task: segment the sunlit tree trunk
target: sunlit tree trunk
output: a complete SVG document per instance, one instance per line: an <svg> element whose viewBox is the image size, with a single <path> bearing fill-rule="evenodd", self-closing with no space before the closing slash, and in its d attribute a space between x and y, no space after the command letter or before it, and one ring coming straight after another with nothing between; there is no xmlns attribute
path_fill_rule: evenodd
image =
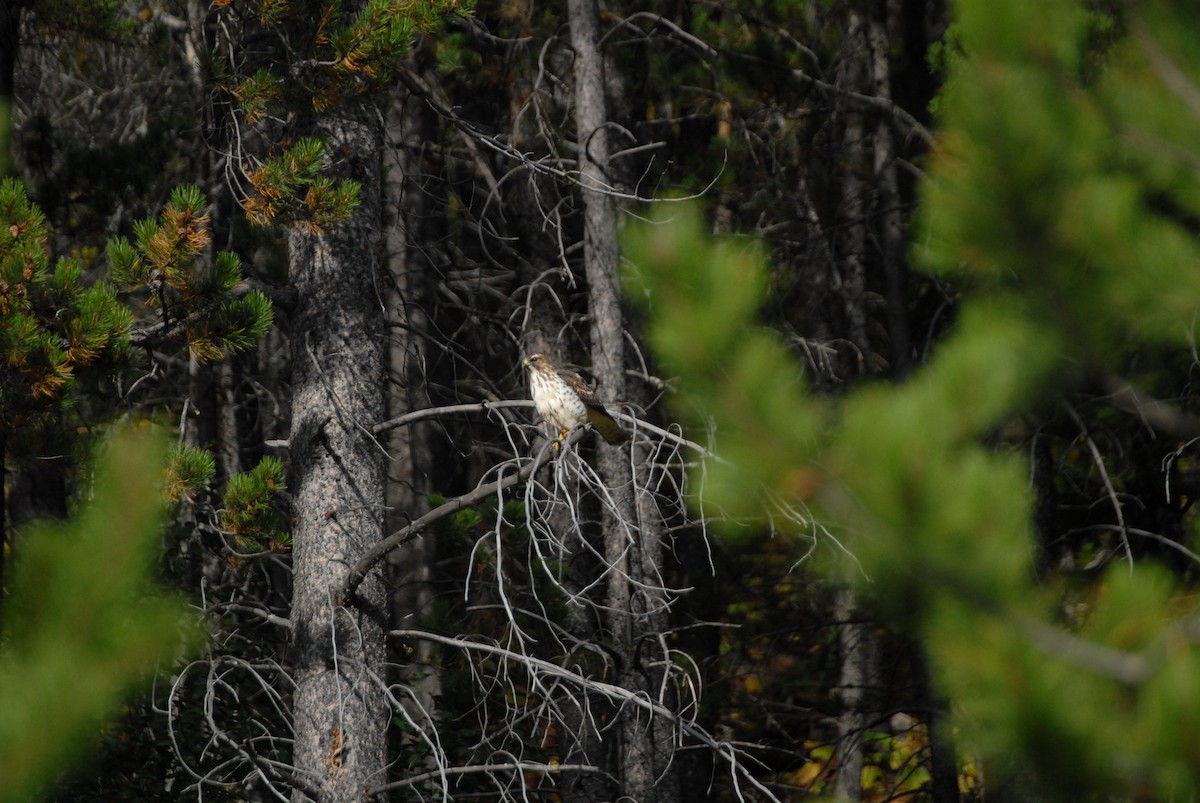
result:
<svg viewBox="0 0 1200 803"><path fill-rule="evenodd" d="M292 322L293 380L292 460L294 575L293 588L295 764L301 783L311 786L320 801L363 801L370 786L384 781L385 737L390 714L383 687L387 601L379 566L372 570L352 605L338 606L338 596L349 566L383 536L385 474L384 451L370 433L370 425L384 418L384 319L379 279L380 187L380 134L376 111L361 105L325 115L315 128L327 140L341 174L361 182L361 202L348 220L322 232L300 224L290 232L292 278L299 300ZM305 798L299 788L294 799Z"/></svg>
<svg viewBox="0 0 1200 803"><path fill-rule="evenodd" d="M857 103L842 106L841 147L843 161L839 210L841 233L839 240L843 307L845 311L846 337L855 348L856 365L847 368L847 378L878 370L867 334L866 279L868 233L868 177L871 157L867 149L867 112ZM843 707L837 721L839 742L836 793L839 799L860 800L862 796L861 776L864 764L864 734L867 722L868 690L873 684L877 666L871 625L863 620L857 593L849 587L839 590L835 606L835 617L838 624L841 665L838 697ZM838 75L839 87L852 92L869 93L872 89L872 48L870 21L856 10L847 11L847 34Z"/></svg>
<svg viewBox="0 0 1200 803"><path fill-rule="evenodd" d="M868 721L868 707L871 701L870 691L877 683L877 660L874 631L870 622L862 619L856 592L849 588L839 590L835 604L835 614L839 627L839 644L841 652L841 667L838 697L843 709L838 718L839 762L836 784L837 798L844 800L862 800L861 776L864 764L864 748L863 739Z"/></svg>

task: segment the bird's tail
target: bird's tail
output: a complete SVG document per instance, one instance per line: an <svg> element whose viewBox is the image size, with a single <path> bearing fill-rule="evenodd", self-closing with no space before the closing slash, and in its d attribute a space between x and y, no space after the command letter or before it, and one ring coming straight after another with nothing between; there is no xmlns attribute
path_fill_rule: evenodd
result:
<svg viewBox="0 0 1200 803"><path fill-rule="evenodd" d="M630 433L622 428L604 408L599 406L588 406L587 419L594 429L611 445L621 445L630 439Z"/></svg>

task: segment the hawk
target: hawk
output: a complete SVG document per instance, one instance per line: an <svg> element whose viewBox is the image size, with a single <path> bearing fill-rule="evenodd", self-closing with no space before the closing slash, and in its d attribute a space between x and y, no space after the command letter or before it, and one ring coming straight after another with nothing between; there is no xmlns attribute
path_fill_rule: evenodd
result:
<svg viewBox="0 0 1200 803"><path fill-rule="evenodd" d="M523 363L528 370L530 383L531 397L540 416L559 432L555 445L559 445L574 426L588 422L609 444L618 445L630 439L629 433L620 426L597 399L592 389L584 379L576 372L556 367L545 355L539 353L528 356Z"/></svg>

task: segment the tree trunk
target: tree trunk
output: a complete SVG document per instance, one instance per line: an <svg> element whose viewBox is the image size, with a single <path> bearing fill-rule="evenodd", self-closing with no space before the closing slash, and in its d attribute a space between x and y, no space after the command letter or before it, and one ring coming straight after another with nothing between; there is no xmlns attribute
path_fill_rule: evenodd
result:
<svg viewBox="0 0 1200 803"><path fill-rule="evenodd" d="M578 177L582 187L585 274L587 279L591 342L592 369L608 400L624 399L623 346L623 321L617 285L616 211L607 192L605 168L609 159L603 65L599 47L597 0L568 0L571 44L574 52ZM598 442L597 469L611 496L611 507L605 504L602 515L603 550L608 573L604 604L609 641L618 661L616 682L624 687L630 680L633 651L630 617L626 523L633 521L632 475L622 449ZM645 760L646 752L626 715L617 727L617 748L606 752L609 773L617 779L618 795L636 801L647 800L653 779Z"/></svg>
<svg viewBox="0 0 1200 803"><path fill-rule="evenodd" d="M389 317L387 406L389 419L432 405L427 387L429 347L428 343L431 271L424 244L437 239L429 230L433 219L428 189L422 186L422 145L440 140L439 124L429 105L401 90L393 104L388 134L393 157L388 159L385 217L390 221L386 231L388 271L392 282ZM426 423L418 422L388 431L387 532L394 532L428 512L428 494L434 489L429 477L434 457ZM391 598L392 619L398 626L414 627L431 614L434 601L433 583L436 554L434 538L419 537L390 552L387 561L393 591ZM412 646L413 654L403 657L403 676L424 712L410 711L415 722L435 713L435 702L441 693L441 677L434 667L436 644L419 639ZM410 745L393 745L402 749Z"/></svg>
<svg viewBox="0 0 1200 803"><path fill-rule="evenodd" d="M839 761L835 792L838 798L844 800L860 800L862 796L861 776L864 764L864 751L863 738L868 720L867 709L870 702L869 690L876 685L877 663L874 634L869 623L861 620L856 592L850 588L843 588L838 592L835 604L835 616L840 626L839 643L841 650L841 671L838 694L843 709L838 719Z"/></svg>
<svg viewBox="0 0 1200 803"><path fill-rule="evenodd" d="M872 372L876 369L867 332L866 290L867 198L867 165L865 113L859 106L844 102L841 110L841 157L843 161L838 214L841 231L838 244L842 302L845 318L844 336L855 348L855 364L845 366L845 378ZM866 691L875 673L874 639L869 625L859 621L858 601L853 588L843 588L838 593L835 605L835 618L840 623L841 671L838 696L843 707L838 719L838 770L835 793L840 800L860 800L862 796L861 778L864 762L863 738L866 722ZM869 93L872 58L869 25L856 10L848 10L845 42L838 73L838 86L852 92Z"/></svg>
<svg viewBox="0 0 1200 803"><path fill-rule="evenodd" d="M957 803L960 798L958 787L958 768L954 745L950 739L946 713L948 706L934 688L930 675L927 656L921 654L918 658L919 664L919 680L924 692L929 713L926 718L930 755L929 767L930 777L929 790L932 803Z"/></svg>
<svg viewBox="0 0 1200 803"><path fill-rule="evenodd" d="M321 802L365 800L367 788L385 780L385 737L390 715L383 686L387 600L379 566L371 571L352 606L340 607L337 598L348 568L383 535L385 476L384 452L368 429L384 415L384 319L379 291L379 234L381 226L380 137L375 110L360 105L324 116L317 127L344 174L362 183L360 204L347 221L322 232L300 224L289 233L292 277L298 296L292 331L293 381L292 460L294 571L293 582L295 765L302 782L310 786ZM305 799L299 788L294 799Z"/></svg>
<svg viewBox="0 0 1200 803"><path fill-rule="evenodd" d="M665 636L669 629L669 599L661 569L666 528L654 489L662 487L654 476L654 449L643 440L633 444L638 533L631 547L633 558L633 576L638 584L638 591L632 602L634 663L631 667L636 674L636 688L644 691L653 699L670 710L678 710L674 680L667 675L675 664L667 650ZM677 733L674 724L662 716L631 723L637 731L635 743L644 754L644 762L651 775L652 796L639 799L670 803L681 799L681 780L678 760L674 755Z"/></svg>
<svg viewBox="0 0 1200 803"><path fill-rule="evenodd" d="M624 366L624 320L620 302L618 271L617 214L609 191L613 185L608 173L609 150L604 65L599 46L599 10L596 0L568 0L571 43L575 56L574 72L579 175L583 200L585 273L587 278L591 335L592 368L608 400L619 403L627 400ZM656 532L638 531L639 505L635 499L632 463L623 448L598 444L598 471L613 501L603 511L604 552L608 563L607 620L610 642L619 662L617 682L625 688L654 695L658 688L650 682L655 671L643 671L642 665L652 663L649 628L654 625L645 612L653 610L665 615L665 609L644 590L634 600L631 581L649 580L648 589L657 581L657 543L643 553L644 546L656 538ZM661 755L655 735L659 725L625 712L618 727L619 741L615 770L621 798L633 801L669 801L678 794L677 778L669 768L669 754Z"/></svg>
<svg viewBox="0 0 1200 803"><path fill-rule="evenodd" d="M907 269L904 260L904 235L897 172L895 139L890 115L877 114L873 144L876 208L880 232L879 240L881 249L888 308L887 322L890 344L892 377L903 380L911 368L911 346L907 310ZM872 70L872 91L875 96L888 101L892 100L887 11L893 3L869 3L867 24Z"/></svg>
<svg viewBox="0 0 1200 803"><path fill-rule="evenodd" d="M839 111L841 118L841 146L842 172L839 202L839 225L841 233L839 240L840 293L845 323L844 336L856 351L845 366L843 377L848 378L872 371L873 363L867 332L865 247L867 234L865 217L866 171L864 110L849 102L844 102ZM838 74L838 86L855 93L864 91L870 55L865 35L864 24L858 13L851 10L848 14L846 39Z"/></svg>

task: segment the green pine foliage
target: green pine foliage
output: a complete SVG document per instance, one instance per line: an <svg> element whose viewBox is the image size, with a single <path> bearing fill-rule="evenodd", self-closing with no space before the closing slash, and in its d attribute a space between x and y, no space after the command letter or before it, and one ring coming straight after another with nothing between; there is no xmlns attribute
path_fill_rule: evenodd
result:
<svg viewBox="0 0 1200 803"><path fill-rule="evenodd" d="M1189 725L1200 719L1200 655L1194 647L1195 597L1159 568L1129 559L1098 575L1083 594L1066 582L1037 580L1027 452L1001 449L1005 425L1069 399L1090 375L1120 372L1137 383L1170 354L1194 348L1200 324L1200 249L1196 237L1200 179L1192 167L1200 122L1189 104L1200 78L1200 13L1153 2L1128 11L1130 36L1113 41L1101 63L1093 57L1096 27L1113 21L1071 1L998 3L965 0L958 5L963 57L954 60L949 88L939 103L945 134L924 189L919 242L924 264L956 280L964 293L955 327L922 370L904 385L865 387L837 402L808 395L782 341L753 325L764 298L761 266L736 247L706 243L696 217L672 207L657 224L640 227L630 238L631 296L645 304L655 353L681 380L680 414L699 424L716 423L718 451L731 462L706 468L713 504L742 513L761 506L752 494L757 483L770 490L766 496L808 507L829 536L824 564L835 576L856 578L898 626L921 637L941 689L950 697L965 750L979 751L991 781L1027 786L1043 799L1187 798L1200 788L1200 753ZM836 560L833 536L856 560ZM1200 525L1194 515L1186 520L1193 537Z"/></svg>
<svg viewBox="0 0 1200 803"><path fill-rule="evenodd" d="M50 268L48 247L49 231L42 213L29 201L21 184L9 178L0 183L0 402L0 431L10 434L57 426L65 409L70 407L79 374L96 364L105 353L118 358L127 351L132 317L108 283L85 284L81 264L66 257Z"/></svg>
<svg viewBox="0 0 1200 803"><path fill-rule="evenodd" d="M255 126L278 107L282 92L282 82L265 68L259 68L254 74L243 78L237 86L231 89L231 93L236 99L247 125Z"/></svg>
<svg viewBox="0 0 1200 803"><path fill-rule="evenodd" d="M235 537L235 546L240 555L287 548L289 541L288 535L280 529L277 508L282 492L286 490L283 462L277 457L266 455L252 471L232 475L229 480L224 499L224 510L221 520L222 528Z"/></svg>
<svg viewBox="0 0 1200 803"><path fill-rule="evenodd" d="M155 671L184 658L202 643L202 627L182 600L164 595L153 587L162 518L161 496L154 491L162 472L159 450L143 436L126 434L108 442L90 501L71 521L42 527L23 538L3 609L3 636L0 640L0 778L0 801L28 801L73 763L91 754L103 723L117 714L120 699Z"/></svg>
<svg viewBox="0 0 1200 803"><path fill-rule="evenodd" d="M118 414L111 392L123 372L139 369L142 352L170 345L186 346L197 359L207 362L251 347L264 335L274 318L271 303L259 290L241 294L241 262L233 252L222 252L205 268L210 236L206 199L194 186L176 188L161 215L136 222L133 242L120 237L110 241L106 250L111 277L124 292L119 298L117 287L105 281L87 282L80 261L64 257L50 270L47 244L50 234L44 217L16 180L0 183L0 401L0 435L7 461L49 454L75 454L81 439L75 436L103 431L103 425ZM165 480L165 498L177 503L204 489L216 471L211 453L181 446L172 456ZM135 326L131 306L139 297L145 316Z"/></svg>
<svg viewBox="0 0 1200 803"><path fill-rule="evenodd" d="M335 181L323 175L326 160L324 143L314 138L301 138L246 174L255 192L243 202L244 211L251 222L264 226L299 222L319 229L327 227L348 216L358 203L359 184L348 180Z"/></svg>
<svg viewBox="0 0 1200 803"><path fill-rule="evenodd" d="M260 225L301 223L322 230L346 218L358 203L358 183L329 178L330 156L320 141L306 137L292 141L278 131L270 131L271 119L283 119L298 112L322 114L378 95L392 85L396 67L407 54L416 35L434 30L448 15L470 12L470 0L428 0L416 3L405 0L368 0L352 14L340 1L299 7L285 0L256 0L246 3L219 0L214 5L225 17L228 25L261 43L251 52L238 54L238 66L232 73L219 75L216 79L233 100L243 124L262 127L276 144L269 155L248 157L243 168L251 186L242 203L249 220Z"/></svg>
<svg viewBox="0 0 1200 803"><path fill-rule="evenodd" d="M139 332L138 344L155 344L181 338L198 360L207 362L250 347L268 330L274 317L269 300L257 289L239 296L236 289L242 280L240 259L232 252L220 252L210 268L204 268L202 256L211 243L206 199L195 186L185 185L176 189L160 217L143 219L134 224L135 243L119 237L109 242L107 253L111 274L118 283L142 296L147 306L158 314L156 322Z"/></svg>
<svg viewBox="0 0 1200 803"><path fill-rule="evenodd" d="M204 488L215 473L215 458L210 451L180 444L173 450L167 463L166 479L164 486L164 496L170 503L177 503L187 498L194 492Z"/></svg>

